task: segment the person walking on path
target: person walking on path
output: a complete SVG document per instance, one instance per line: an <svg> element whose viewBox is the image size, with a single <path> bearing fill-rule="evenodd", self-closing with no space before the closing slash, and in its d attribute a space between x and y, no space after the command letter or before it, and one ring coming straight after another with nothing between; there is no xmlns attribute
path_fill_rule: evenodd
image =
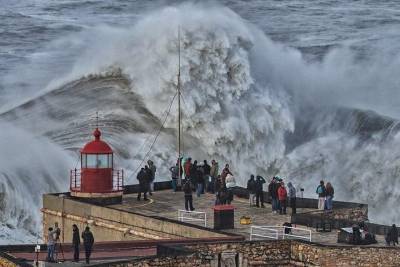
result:
<svg viewBox="0 0 400 267"><path fill-rule="evenodd" d="M331 211L333 207L332 205L334 194L334 189L330 182L329 181L326 185L326 209L329 211Z"/></svg>
<svg viewBox="0 0 400 267"><path fill-rule="evenodd" d="M74 254L74 260L75 262L79 262L79 255L80 239L79 230L76 224L73 224L72 228L73 232L72 242Z"/></svg>
<svg viewBox="0 0 400 267"><path fill-rule="evenodd" d="M318 195L318 209L320 210L324 210L325 202L326 190L323 179L321 180L319 185L316 190L316 192Z"/></svg>
<svg viewBox="0 0 400 267"><path fill-rule="evenodd" d="M254 178L254 177L253 173L250 177L250 178L247 183L247 189L249 193L249 203L250 207L254 206L255 205L256 187L256 182Z"/></svg>
<svg viewBox="0 0 400 267"><path fill-rule="evenodd" d="M211 163L212 164L211 167L210 171L211 181L211 185L212 185L211 189L211 193L215 194L217 190L216 190L215 186L217 178L218 178L219 170L218 162L217 162L213 159Z"/></svg>
<svg viewBox="0 0 400 267"><path fill-rule="evenodd" d="M260 207L260 203L262 208L266 207L264 205L263 184L266 183L265 179L262 177L258 175L257 174L256 181L256 188L255 186L256 192L256 206L259 207Z"/></svg>
<svg viewBox="0 0 400 267"><path fill-rule="evenodd" d="M293 186L291 182L289 182L288 185L289 192L288 193L289 201L292 212L292 214L296 214L296 190L294 186Z"/></svg>
<svg viewBox="0 0 400 267"><path fill-rule="evenodd" d="M183 188L185 203L185 210L188 211L193 211L194 209L193 205L192 188L192 184L189 178L187 178L184 183Z"/></svg>
<svg viewBox="0 0 400 267"><path fill-rule="evenodd" d="M94 238L92 233L90 230L89 226L86 226L86 227L83 233L82 234L83 244L84 242L85 253L86 263L89 264L90 262L90 258L94 242Z"/></svg>
<svg viewBox="0 0 400 267"><path fill-rule="evenodd" d="M177 182L179 178L179 169L178 162L176 165L171 167L170 169L171 175L171 182L173 190L173 192L176 192L177 190Z"/></svg>
<svg viewBox="0 0 400 267"><path fill-rule="evenodd" d="M140 201L141 197L142 192L144 196L144 200L148 200L147 197L147 193L149 185L150 173L149 169L148 168L146 164L145 168L141 168L137 176L137 180L139 181L139 190L137 198L138 201Z"/></svg>
<svg viewBox="0 0 400 267"><path fill-rule="evenodd" d="M387 245L391 246L390 245L392 242L394 247L395 246L399 243L398 240L398 230L395 224L394 223L387 234L386 239Z"/></svg>
<svg viewBox="0 0 400 267"><path fill-rule="evenodd" d="M154 183L156 170L156 166L155 166L153 161L149 160L148 161L148 166L150 170L150 175L151 173L150 179L149 194L152 195L152 193L154 190Z"/></svg>

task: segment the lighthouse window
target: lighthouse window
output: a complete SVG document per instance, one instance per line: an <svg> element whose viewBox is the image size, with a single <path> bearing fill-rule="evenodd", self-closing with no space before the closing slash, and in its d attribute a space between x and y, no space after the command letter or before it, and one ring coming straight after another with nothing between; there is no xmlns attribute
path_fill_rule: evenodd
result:
<svg viewBox="0 0 400 267"><path fill-rule="evenodd" d="M108 156L107 154L101 155L103 154L99 154L97 159L97 166L95 167L100 168L108 168Z"/></svg>
<svg viewBox="0 0 400 267"><path fill-rule="evenodd" d="M112 154L82 154L81 163L82 168L112 168Z"/></svg>
<svg viewBox="0 0 400 267"><path fill-rule="evenodd" d="M89 168L96 168L97 159L97 155L93 154L87 154L86 159L86 167Z"/></svg>

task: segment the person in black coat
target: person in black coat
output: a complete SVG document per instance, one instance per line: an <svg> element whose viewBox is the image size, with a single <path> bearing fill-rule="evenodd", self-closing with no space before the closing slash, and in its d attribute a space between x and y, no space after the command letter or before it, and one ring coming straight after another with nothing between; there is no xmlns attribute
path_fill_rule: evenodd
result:
<svg viewBox="0 0 400 267"><path fill-rule="evenodd" d="M79 261L79 255L80 239L79 230L76 224L73 224L72 228L73 230L73 235L72 242L74 253L74 261L77 262Z"/></svg>
<svg viewBox="0 0 400 267"><path fill-rule="evenodd" d="M393 245L394 247L397 243L398 245L398 232L397 228L395 224L393 224L386 237L387 244L390 245L393 241Z"/></svg>
<svg viewBox="0 0 400 267"><path fill-rule="evenodd" d="M138 199L140 202L141 196L142 192L144 196L144 200L148 200L147 197L147 193L149 188L150 176L150 170L146 164L145 168L141 168L137 176L137 180L139 181L139 190L137 198L137 201Z"/></svg>
<svg viewBox="0 0 400 267"><path fill-rule="evenodd" d="M261 207L263 208L265 207L264 204L263 187L263 184L266 183L265 179L262 177L258 175L257 175L256 179L256 183L255 187L256 191L256 206L259 207L261 202Z"/></svg>
<svg viewBox="0 0 400 267"><path fill-rule="evenodd" d="M193 206L192 188L192 187L190 179L185 179L183 186L184 197L185 201L185 210L188 211L193 211L195 210Z"/></svg>
<svg viewBox="0 0 400 267"><path fill-rule="evenodd" d="M94 242L94 238L92 233L90 230L89 226L86 226L86 227L83 233L82 232L82 237L85 249L86 263L89 264L90 262L90 257L92 250L92 249Z"/></svg>

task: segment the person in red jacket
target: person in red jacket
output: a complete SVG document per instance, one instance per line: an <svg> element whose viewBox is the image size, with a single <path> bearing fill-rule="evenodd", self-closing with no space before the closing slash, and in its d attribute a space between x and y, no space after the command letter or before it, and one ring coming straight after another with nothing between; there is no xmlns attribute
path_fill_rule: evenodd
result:
<svg viewBox="0 0 400 267"><path fill-rule="evenodd" d="M281 184L278 190L278 197L280 204L280 214L286 214L287 196L287 191L283 182L281 182Z"/></svg>

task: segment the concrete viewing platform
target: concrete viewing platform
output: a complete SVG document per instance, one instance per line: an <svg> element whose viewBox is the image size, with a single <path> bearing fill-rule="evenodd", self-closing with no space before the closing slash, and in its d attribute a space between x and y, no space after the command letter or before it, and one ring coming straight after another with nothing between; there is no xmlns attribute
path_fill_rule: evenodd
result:
<svg viewBox="0 0 400 267"><path fill-rule="evenodd" d="M163 217L174 220L178 220L178 210L184 209L184 196L182 192L172 192L172 190L155 191L152 196L149 196L149 201L137 200L137 194L130 194L124 195L122 204L113 205L107 206L112 208L129 212L140 213L149 216ZM222 231L226 232L241 235L247 240L250 238L250 226L254 225L261 226L281 226L286 222L291 222L291 208L288 206L286 215L273 214L271 205L267 203L264 204L265 208L250 207L248 199L235 197L232 203L235 209L234 229L227 229ZM215 195L208 193L203 194L198 198L194 192L193 197L193 204L197 212L201 211L207 213L207 227L213 230L214 224L214 214L213 210L215 199ZM297 227L307 229L312 232L312 242L329 245L333 245L337 244L338 234L334 228L331 232L317 232L315 228L301 225L292 225ZM383 235L376 235L378 243L369 246L386 246ZM242 216L250 217L252 222L250 225L243 225L239 223ZM313 211L317 211L316 209L304 208L298 208L296 213L301 213ZM195 225L204 226L203 222L199 221L187 222Z"/></svg>

